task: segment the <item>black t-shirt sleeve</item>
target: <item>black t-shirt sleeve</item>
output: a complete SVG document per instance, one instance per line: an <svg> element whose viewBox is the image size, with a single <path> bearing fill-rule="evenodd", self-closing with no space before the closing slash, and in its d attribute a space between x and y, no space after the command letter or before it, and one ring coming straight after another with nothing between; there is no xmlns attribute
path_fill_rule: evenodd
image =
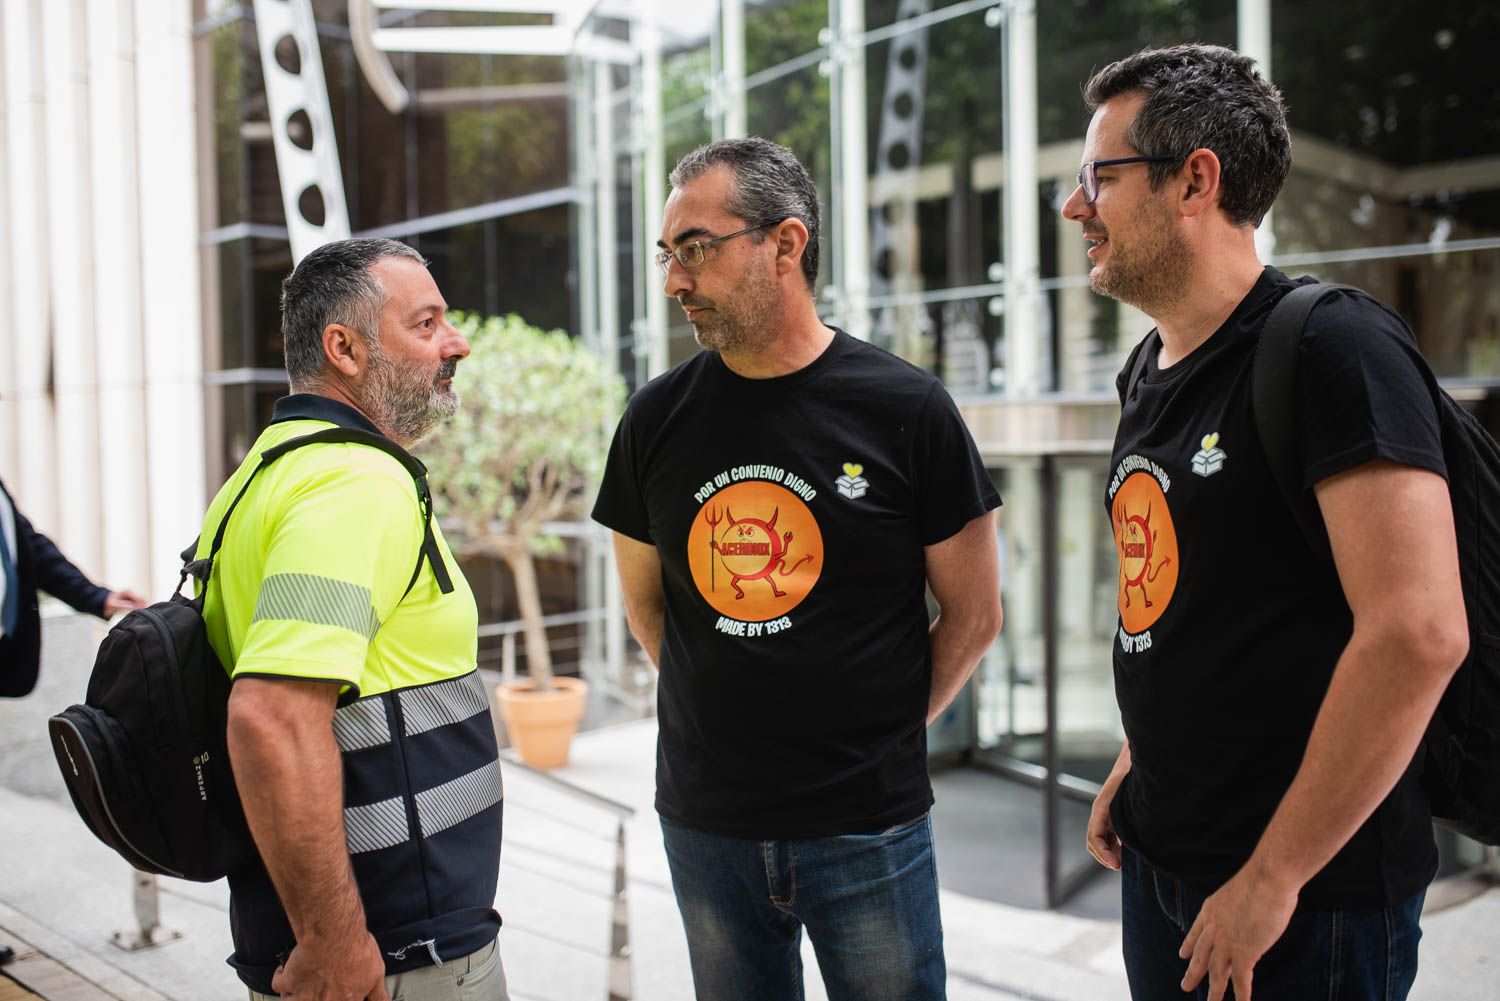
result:
<svg viewBox="0 0 1500 1001"><path fill-rule="evenodd" d="M1347 294L1328 298L1311 312L1300 346L1298 389L1305 489L1331 476L1378 458L1446 475L1434 391L1411 333L1400 320L1373 301Z"/></svg>
<svg viewBox="0 0 1500 1001"><path fill-rule="evenodd" d="M932 545L950 538L971 520L1001 505L1001 499L990 478L973 440L953 400L940 384L934 383L924 402L914 442L914 475L918 500L918 513L922 545Z"/></svg>
<svg viewBox="0 0 1500 1001"><path fill-rule="evenodd" d="M633 411L628 407L616 430L609 452L598 496L592 512L592 519L612 530L644 543L655 545L650 532L649 516L640 484L641 471L638 464L641 447L635 436Z"/></svg>

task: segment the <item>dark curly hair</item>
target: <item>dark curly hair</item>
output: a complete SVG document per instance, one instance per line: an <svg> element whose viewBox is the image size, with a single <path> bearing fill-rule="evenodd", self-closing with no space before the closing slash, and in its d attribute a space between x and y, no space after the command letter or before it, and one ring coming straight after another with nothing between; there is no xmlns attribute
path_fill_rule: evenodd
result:
<svg viewBox="0 0 1500 1001"><path fill-rule="evenodd" d="M1149 164L1152 189L1160 188L1194 150L1205 147L1215 153L1221 163L1221 208L1238 225L1257 225L1273 205L1292 164L1290 136L1281 93L1255 70L1254 60L1221 46L1189 44L1160 49L1146 49L1097 71L1085 86L1085 102L1090 112L1114 97L1139 91L1146 99L1127 133L1128 142L1143 154L1174 157L1174 161Z"/></svg>

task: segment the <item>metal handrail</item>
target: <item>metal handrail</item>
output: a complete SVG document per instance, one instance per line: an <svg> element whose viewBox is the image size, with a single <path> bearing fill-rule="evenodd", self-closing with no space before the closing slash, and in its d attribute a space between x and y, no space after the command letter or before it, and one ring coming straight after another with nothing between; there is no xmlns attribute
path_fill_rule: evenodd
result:
<svg viewBox="0 0 1500 1001"><path fill-rule="evenodd" d="M626 843L626 823L637 813L633 807L565 780L553 774L526 764L512 753L505 756L508 768L519 768L562 792L613 814L616 822L615 845L616 849L612 896L611 939L607 1001L631 1001L633 993L629 936L627 852Z"/></svg>
<svg viewBox="0 0 1500 1001"><path fill-rule="evenodd" d="M603 620L606 614L604 608L596 608L543 616L541 623L544 629L556 626L574 625ZM526 625L524 619L514 619L480 626L477 631L478 638L482 639L517 634L524 631Z"/></svg>
<svg viewBox="0 0 1500 1001"><path fill-rule="evenodd" d="M538 778L568 794L587 801L611 812L620 819L629 819L635 815L635 808L604 795L569 782L547 771L527 764L514 754L505 754L506 766L519 768L529 774Z"/></svg>

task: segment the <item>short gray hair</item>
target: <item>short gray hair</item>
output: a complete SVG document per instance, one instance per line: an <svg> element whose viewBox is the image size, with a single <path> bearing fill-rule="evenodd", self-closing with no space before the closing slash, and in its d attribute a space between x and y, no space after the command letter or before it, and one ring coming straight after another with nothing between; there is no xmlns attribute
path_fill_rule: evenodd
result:
<svg viewBox="0 0 1500 1001"><path fill-rule="evenodd" d="M1146 99L1126 135L1135 150L1145 155L1174 157L1172 162L1149 163L1149 177L1153 190L1160 188L1194 150L1205 147L1215 153L1221 163L1221 208L1238 225L1257 225L1272 206L1291 169L1291 143L1282 94L1256 71L1254 60L1221 46L1190 44L1161 49L1147 49L1095 72L1084 89L1089 112L1116 96L1140 91Z"/></svg>
<svg viewBox="0 0 1500 1001"><path fill-rule="evenodd" d="M412 247L391 239L363 238L330 242L319 247L303 258L283 283L281 302L285 363L293 391L319 382L325 362L322 335L328 324L340 324L356 331L367 343L378 347L379 316L388 297L385 288L370 270L375 263L390 256L415 260L425 266L429 263Z"/></svg>
<svg viewBox="0 0 1500 1001"><path fill-rule="evenodd" d="M751 137L719 139L699 147L684 155L671 172L669 180L673 188L680 188L718 166L729 166L735 179L724 210L753 226L775 224L789 218L801 220L810 235L802 257L802 270L809 292L814 290L819 268L820 212L816 186L806 169L789 149L763 138ZM750 235L758 242L764 239L764 232Z"/></svg>

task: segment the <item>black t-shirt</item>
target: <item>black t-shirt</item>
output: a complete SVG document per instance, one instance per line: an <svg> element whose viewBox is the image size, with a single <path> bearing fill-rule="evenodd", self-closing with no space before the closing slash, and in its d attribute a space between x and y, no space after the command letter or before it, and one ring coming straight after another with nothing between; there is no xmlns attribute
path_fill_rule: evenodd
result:
<svg viewBox="0 0 1500 1001"><path fill-rule="evenodd" d="M1114 674L1133 765L1114 802L1113 819L1122 841L1159 868L1208 890L1230 878L1249 857L1301 763L1316 714L1352 629L1352 616L1330 556L1308 544L1272 475L1256 430L1251 403L1252 355L1272 305L1296 283L1269 267L1210 340L1164 372L1156 364L1160 341L1155 331L1136 349L1150 352L1143 378L1123 407L1106 499L1119 558L1119 626L1114 645ZM1310 315L1300 347L1296 419L1307 504L1314 483L1377 458L1445 474L1433 387L1408 330L1371 300L1347 292L1323 301ZM1429 883L1438 861L1416 762L1378 809L1300 895L1303 906L1362 906L1403 901ZM1120 378L1121 393L1135 359L1133 354Z"/></svg>
<svg viewBox="0 0 1500 1001"><path fill-rule="evenodd" d="M605 526L658 549L666 603L658 697L657 809L673 822L720 834L751 838L819 837L880 829L918 816L933 802L926 770L925 720L931 677L923 547L949 538L1000 501L952 399L934 377L838 330L829 347L812 364L782 377L754 380L736 375L707 350L639 389L617 429L593 518Z"/></svg>

